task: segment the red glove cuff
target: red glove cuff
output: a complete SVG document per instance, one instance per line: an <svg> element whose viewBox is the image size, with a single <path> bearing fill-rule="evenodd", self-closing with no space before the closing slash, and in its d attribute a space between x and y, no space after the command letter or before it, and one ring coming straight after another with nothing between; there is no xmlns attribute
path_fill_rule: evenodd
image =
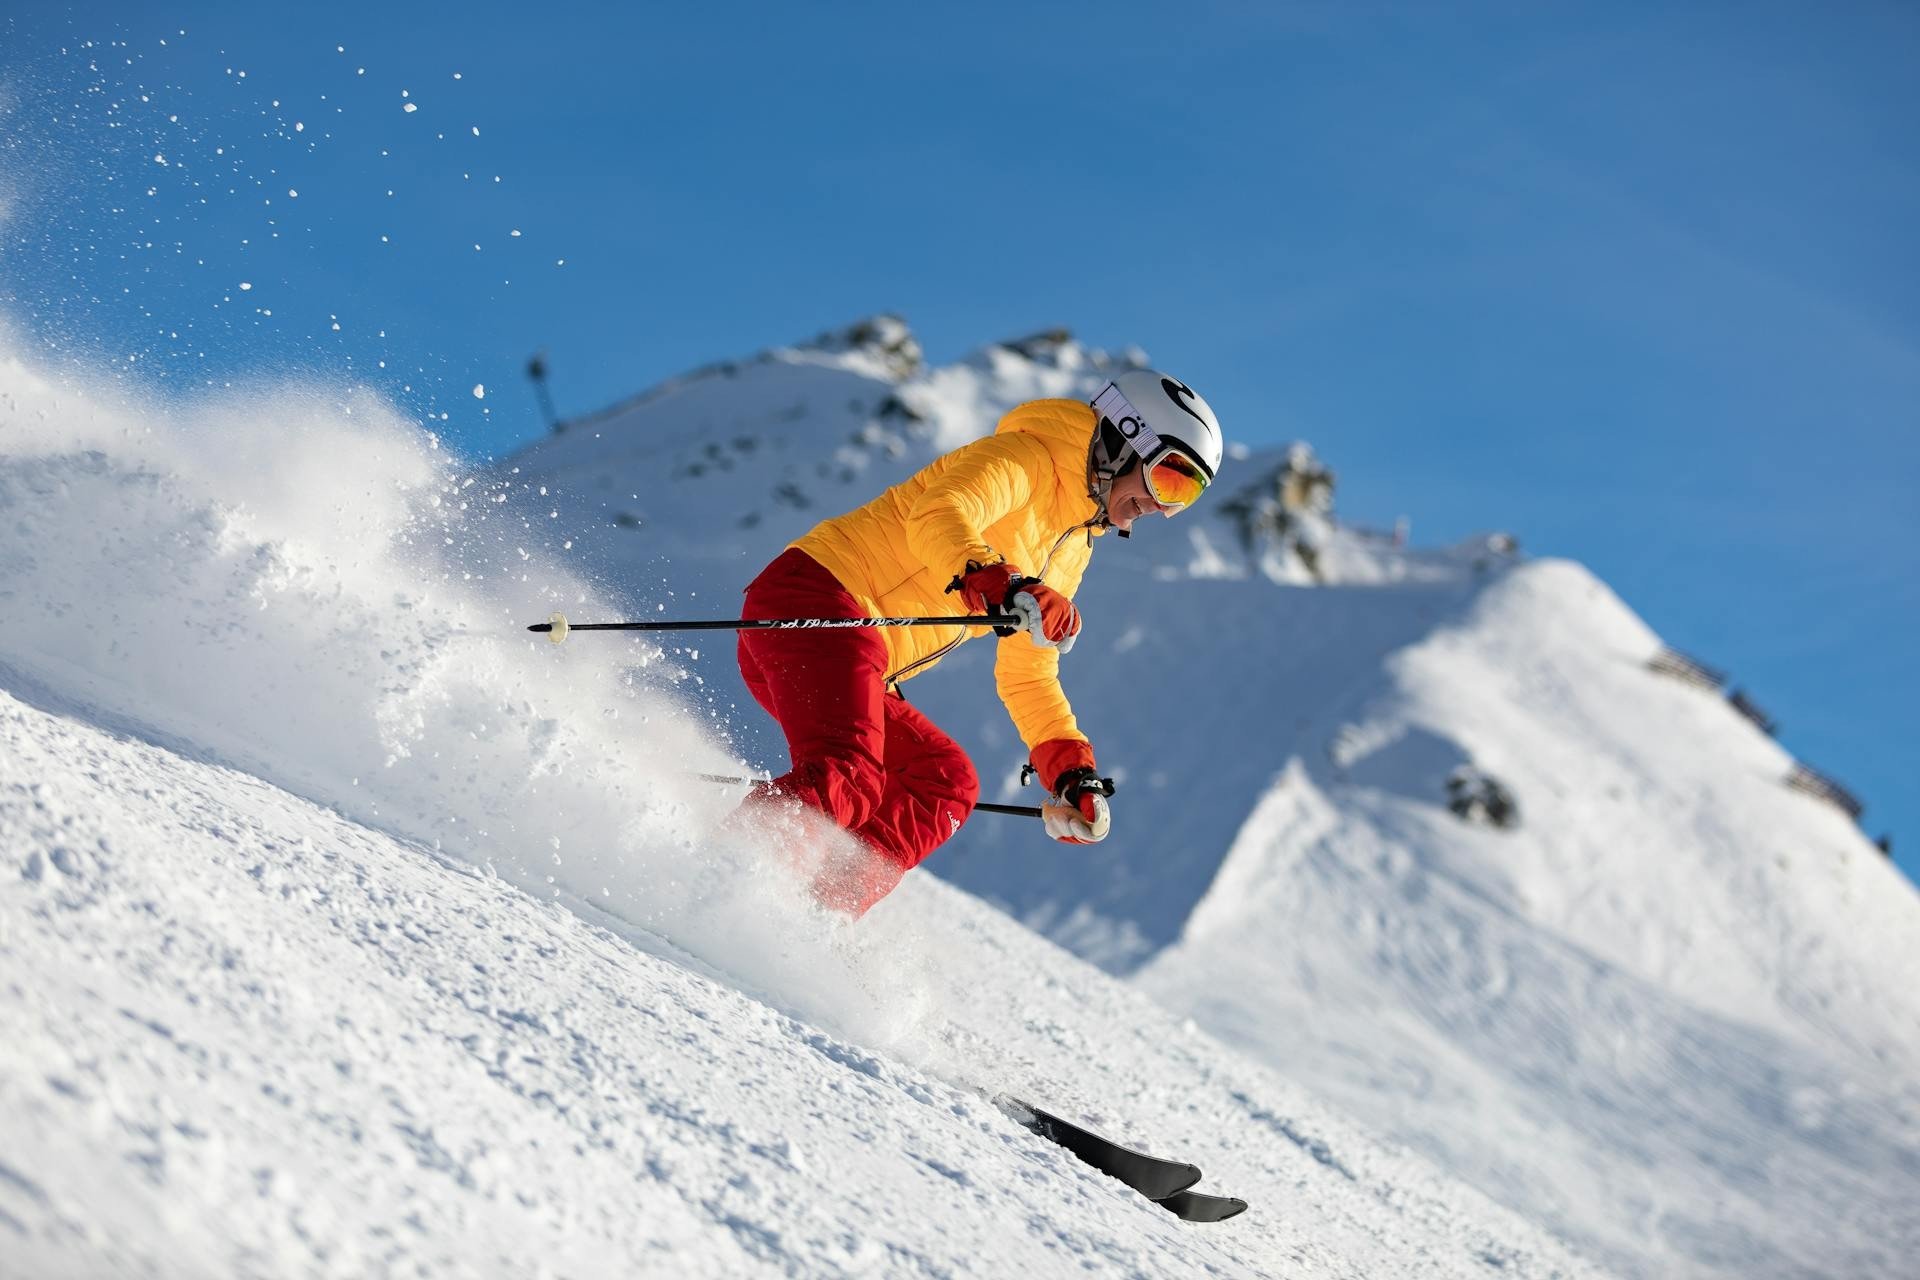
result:
<svg viewBox="0 0 1920 1280"><path fill-rule="evenodd" d="M1081 628L1081 616L1070 599L1039 581L1033 581L1020 587L1016 593L1025 592L1032 595L1041 611L1041 626L1047 640L1057 644L1077 636Z"/></svg>
<svg viewBox="0 0 1920 1280"><path fill-rule="evenodd" d="M1004 562L983 566L973 566L970 561L969 569L955 579L963 601L971 612L977 615L1004 607L1014 580L1023 576L1018 569Z"/></svg>
<svg viewBox="0 0 1920 1280"><path fill-rule="evenodd" d="M1095 769L1096 765L1093 750L1088 742L1078 739L1054 739L1039 744L1032 749L1031 761L1038 775L1050 793L1057 793L1059 779L1064 774L1076 768Z"/></svg>

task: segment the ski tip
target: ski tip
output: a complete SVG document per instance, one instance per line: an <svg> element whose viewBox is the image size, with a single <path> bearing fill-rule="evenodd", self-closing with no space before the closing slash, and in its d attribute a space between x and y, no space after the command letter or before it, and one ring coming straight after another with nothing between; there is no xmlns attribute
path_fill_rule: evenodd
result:
<svg viewBox="0 0 1920 1280"><path fill-rule="evenodd" d="M1247 1202L1236 1197L1218 1196L1184 1189L1169 1196L1160 1198L1156 1203L1186 1221L1201 1222L1220 1222L1237 1216L1248 1210Z"/></svg>

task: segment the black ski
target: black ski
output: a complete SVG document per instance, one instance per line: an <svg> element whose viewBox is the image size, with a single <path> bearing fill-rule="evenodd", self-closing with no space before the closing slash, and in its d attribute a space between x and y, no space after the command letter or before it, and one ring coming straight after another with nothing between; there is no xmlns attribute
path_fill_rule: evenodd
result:
<svg viewBox="0 0 1920 1280"><path fill-rule="evenodd" d="M1236 1197L1217 1196L1190 1190L1183 1190L1158 1200L1160 1205L1184 1220L1198 1222L1218 1222L1234 1217L1248 1209L1247 1202Z"/></svg>
<svg viewBox="0 0 1920 1280"><path fill-rule="evenodd" d="M1058 1144L1085 1163L1123 1183L1149 1199L1160 1201L1185 1191L1201 1178L1201 1170L1189 1163L1165 1159L1136 1151L1020 1100L1008 1097L997 1100L1010 1116L1036 1134Z"/></svg>

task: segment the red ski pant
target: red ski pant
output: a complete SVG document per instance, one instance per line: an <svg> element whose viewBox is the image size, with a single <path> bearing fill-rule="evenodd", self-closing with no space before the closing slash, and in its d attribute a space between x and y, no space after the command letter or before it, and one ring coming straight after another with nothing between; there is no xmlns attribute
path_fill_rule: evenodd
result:
<svg viewBox="0 0 1920 1280"><path fill-rule="evenodd" d="M793 764L789 772L758 788L749 805L774 796L791 797L829 816L903 871L916 865L961 828L978 798L979 784L973 765L959 745L902 697L885 689L887 649L877 630L848 628L742 631L738 639L739 664L748 689L784 730ZM866 613L831 573L804 552L789 547L746 588L742 618L861 617Z"/></svg>

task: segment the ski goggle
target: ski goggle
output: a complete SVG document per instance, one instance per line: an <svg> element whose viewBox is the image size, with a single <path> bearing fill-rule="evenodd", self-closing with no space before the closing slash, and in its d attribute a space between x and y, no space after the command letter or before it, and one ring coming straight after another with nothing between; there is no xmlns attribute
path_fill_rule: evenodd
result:
<svg viewBox="0 0 1920 1280"><path fill-rule="evenodd" d="M1179 451L1168 450L1146 468L1146 486L1156 502L1170 513L1184 509L1198 499L1208 486L1209 480L1197 464Z"/></svg>

